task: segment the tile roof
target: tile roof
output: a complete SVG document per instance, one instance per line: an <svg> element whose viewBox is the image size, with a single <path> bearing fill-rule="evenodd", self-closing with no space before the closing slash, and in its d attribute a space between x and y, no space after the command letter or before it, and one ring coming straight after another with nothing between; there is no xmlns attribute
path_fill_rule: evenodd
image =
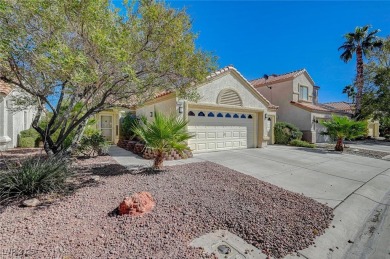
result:
<svg viewBox="0 0 390 259"><path fill-rule="evenodd" d="M269 84L272 84L282 82L291 79L293 79L300 75L304 73L308 74L307 75L313 83L314 86L314 82L310 76L307 72L306 69L301 69L299 70L298 70L290 72L284 74L276 75L277 74L268 75L268 79L265 79L264 77L253 80L250 81L250 82L255 88L265 86Z"/></svg>
<svg viewBox="0 0 390 259"><path fill-rule="evenodd" d="M12 90L12 88L7 84L3 81L0 80L0 93L2 93L6 95L8 95Z"/></svg>
<svg viewBox="0 0 390 259"><path fill-rule="evenodd" d="M330 103L325 103L321 104L322 107L335 111L340 112L353 114L355 109L355 105L351 103L343 102L328 102Z"/></svg>
<svg viewBox="0 0 390 259"><path fill-rule="evenodd" d="M313 103L297 102L291 101L290 103L300 108L310 111L322 112L326 112L328 113L333 111L331 110L326 108L319 105L311 104Z"/></svg>

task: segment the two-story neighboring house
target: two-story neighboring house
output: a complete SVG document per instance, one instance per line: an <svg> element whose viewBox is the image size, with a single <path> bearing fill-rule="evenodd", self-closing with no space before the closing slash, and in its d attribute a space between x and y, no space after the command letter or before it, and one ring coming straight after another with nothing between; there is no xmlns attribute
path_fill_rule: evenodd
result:
<svg viewBox="0 0 390 259"><path fill-rule="evenodd" d="M33 118L35 110L34 108L28 109L19 110L15 111L13 108L13 103L12 99L13 95L20 94L17 89L10 86L2 81L0 81L0 151L8 148L12 148L17 146L18 142L18 136L21 131L30 128Z"/></svg>
<svg viewBox="0 0 390 259"><path fill-rule="evenodd" d="M251 84L266 98L272 103L278 106L277 115L277 121L282 121L291 123L297 126L303 133L303 139L312 143L325 142L329 141L328 136L319 134L326 129L320 123L321 120L328 119L334 114L352 116L351 110L329 104L318 104L318 94L320 87L316 86L312 78L305 69L295 71L284 74L265 76L261 78L251 81ZM378 134L372 134L373 138ZM369 132L377 132L375 130Z"/></svg>
<svg viewBox="0 0 390 259"><path fill-rule="evenodd" d="M329 118L332 113L318 104L318 93L319 87L315 85L313 80L305 69L295 71L284 74L265 76L261 78L251 81L251 84L266 98L272 103L280 107L277 112L277 121L282 121L291 123L297 126L303 133L303 139L313 143L327 141L326 137L319 134L323 129L322 126L318 123L320 119Z"/></svg>

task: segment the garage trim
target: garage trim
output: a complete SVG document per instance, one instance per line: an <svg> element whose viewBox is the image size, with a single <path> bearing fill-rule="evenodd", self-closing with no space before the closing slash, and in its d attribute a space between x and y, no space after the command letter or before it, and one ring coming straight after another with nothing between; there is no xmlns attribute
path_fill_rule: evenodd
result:
<svg viewBox="0 0 390 259"><path fill-rule="evenodd" d="M254 134L253 135L254 139L255 147L262 147L264 140L264 119L265 109L260 108L256 108L242 107L226 105L214 104L201 104L185 101L184 104L184 110L183 114L185 119L188 120L188 113L190 109L194 109L199 110L199 109L212 110L224 112L231 112L252 113L256 116L253 117L254 122L253 125L253 130Z"/></svg>

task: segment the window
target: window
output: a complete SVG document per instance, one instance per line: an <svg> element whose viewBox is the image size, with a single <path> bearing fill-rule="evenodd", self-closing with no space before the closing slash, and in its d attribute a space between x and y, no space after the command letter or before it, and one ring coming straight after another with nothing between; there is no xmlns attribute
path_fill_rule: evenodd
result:
<svg viewBox="0 0 390 259"><path fill-rule="evenodd" d="M248 115L248 119L252 119L252 115Z"/></svg>
<svg viewBox="0 0 390 259"><path fill-rule="evenodd" d="M244 118L245 119L246 118L245 114L242 114L240 118Z"/></svg>
<svg viewBox="0 0 390 259"><path fill-rule="evenodd" d="M231 118L231 116L228 112L225 116L227 118Z"/></svg>
<svg viewBox="0 0 390 259"><path fill-rule="evenodd" d="M195 113L193 111L189 111L188 114L188 116L195 116Z"/></svg>
<svg viewBox="0 0 390 259"><path fill-rule="evenodd" d="M218 117L220 118L224 116L223 115L222 113L218 113L217 116Z"/></svg>
<svg viewBox="0 0 390 259"><path fill-rule="evenodd" d="M301 86L299 87L300 91L300 99L303 100L308 100L308 87L304 86Z"/></svg>
<svg viewBox="0 0 390 259"><path fill-rule="evenodd" d="M235 114L234 113L233 118L239 118L238 114Z"/></svg>
<svg viewBox="0 0 390 259"><path fill-rule="evenodd" d="M205 117L205 115L202 111L198 113L198 116L203 117Z"/></svg>
<svg viewBox="0 0 390 259"><path fill-rule="evenodd" d="M215 117L214 114L215 113L209 112L208 115L208 117Z"/></svg>

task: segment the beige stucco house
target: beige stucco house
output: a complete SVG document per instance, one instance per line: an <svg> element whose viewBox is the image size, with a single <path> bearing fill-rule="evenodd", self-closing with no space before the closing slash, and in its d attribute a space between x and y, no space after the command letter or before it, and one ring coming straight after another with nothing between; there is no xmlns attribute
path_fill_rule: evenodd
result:
<svg viewBox="0 0 390 259"><path fill-rule="evenodd" d="M15 111L13 108L13 104L12 97L21 94L16 87L11 87L7 84L0 80L0 150L5 150L8 148L12 148L17 146L18 142L18 136L21 130L25 130L30 128L33 118L35 110L31 107L30 109L24 109Z"/></svg>
<svg viewBox="0 0 390 259"><path fill-rule="evenodd" d="M326 129L320 124L321 120L330 119L332 114L351 116L353 112L341 105L333 105L337 103L318 104L318 94L320 87L315 85L314 81L305 69L299 70L279 75L273 75L267 76L251 81L251 84L266 98L279 107L277 111L277 120L291 123L297 126L303 133L303 139L312 143L323 142L329 141L329 137L319 134ZM379 132L377 122L372 122L368 125L373 138L379 136Z"/></svg>
<svg viewBox="0 0 390 259"><path fill-rule="evenodd" d="M194 152L205 152L234 149L263 147L274 142L273 128L276 118L276 113L277 107L273 105L263 96L232 66L228 66L211 74L203 84L196 86L200 97L196 103L179 98L174 92L164 92L158 95L152 100L140 107L136 107L134 111L137 116L143 115L152 120L154 111L158 111L167 114L176 114L189 120L188 131L196 136L187 143ZM101 113L97 115L98 123L97 123L103 134L111 135L114 143L118 140L119 134L119 122L121 115L120 110L112 111Z"/></svg>

